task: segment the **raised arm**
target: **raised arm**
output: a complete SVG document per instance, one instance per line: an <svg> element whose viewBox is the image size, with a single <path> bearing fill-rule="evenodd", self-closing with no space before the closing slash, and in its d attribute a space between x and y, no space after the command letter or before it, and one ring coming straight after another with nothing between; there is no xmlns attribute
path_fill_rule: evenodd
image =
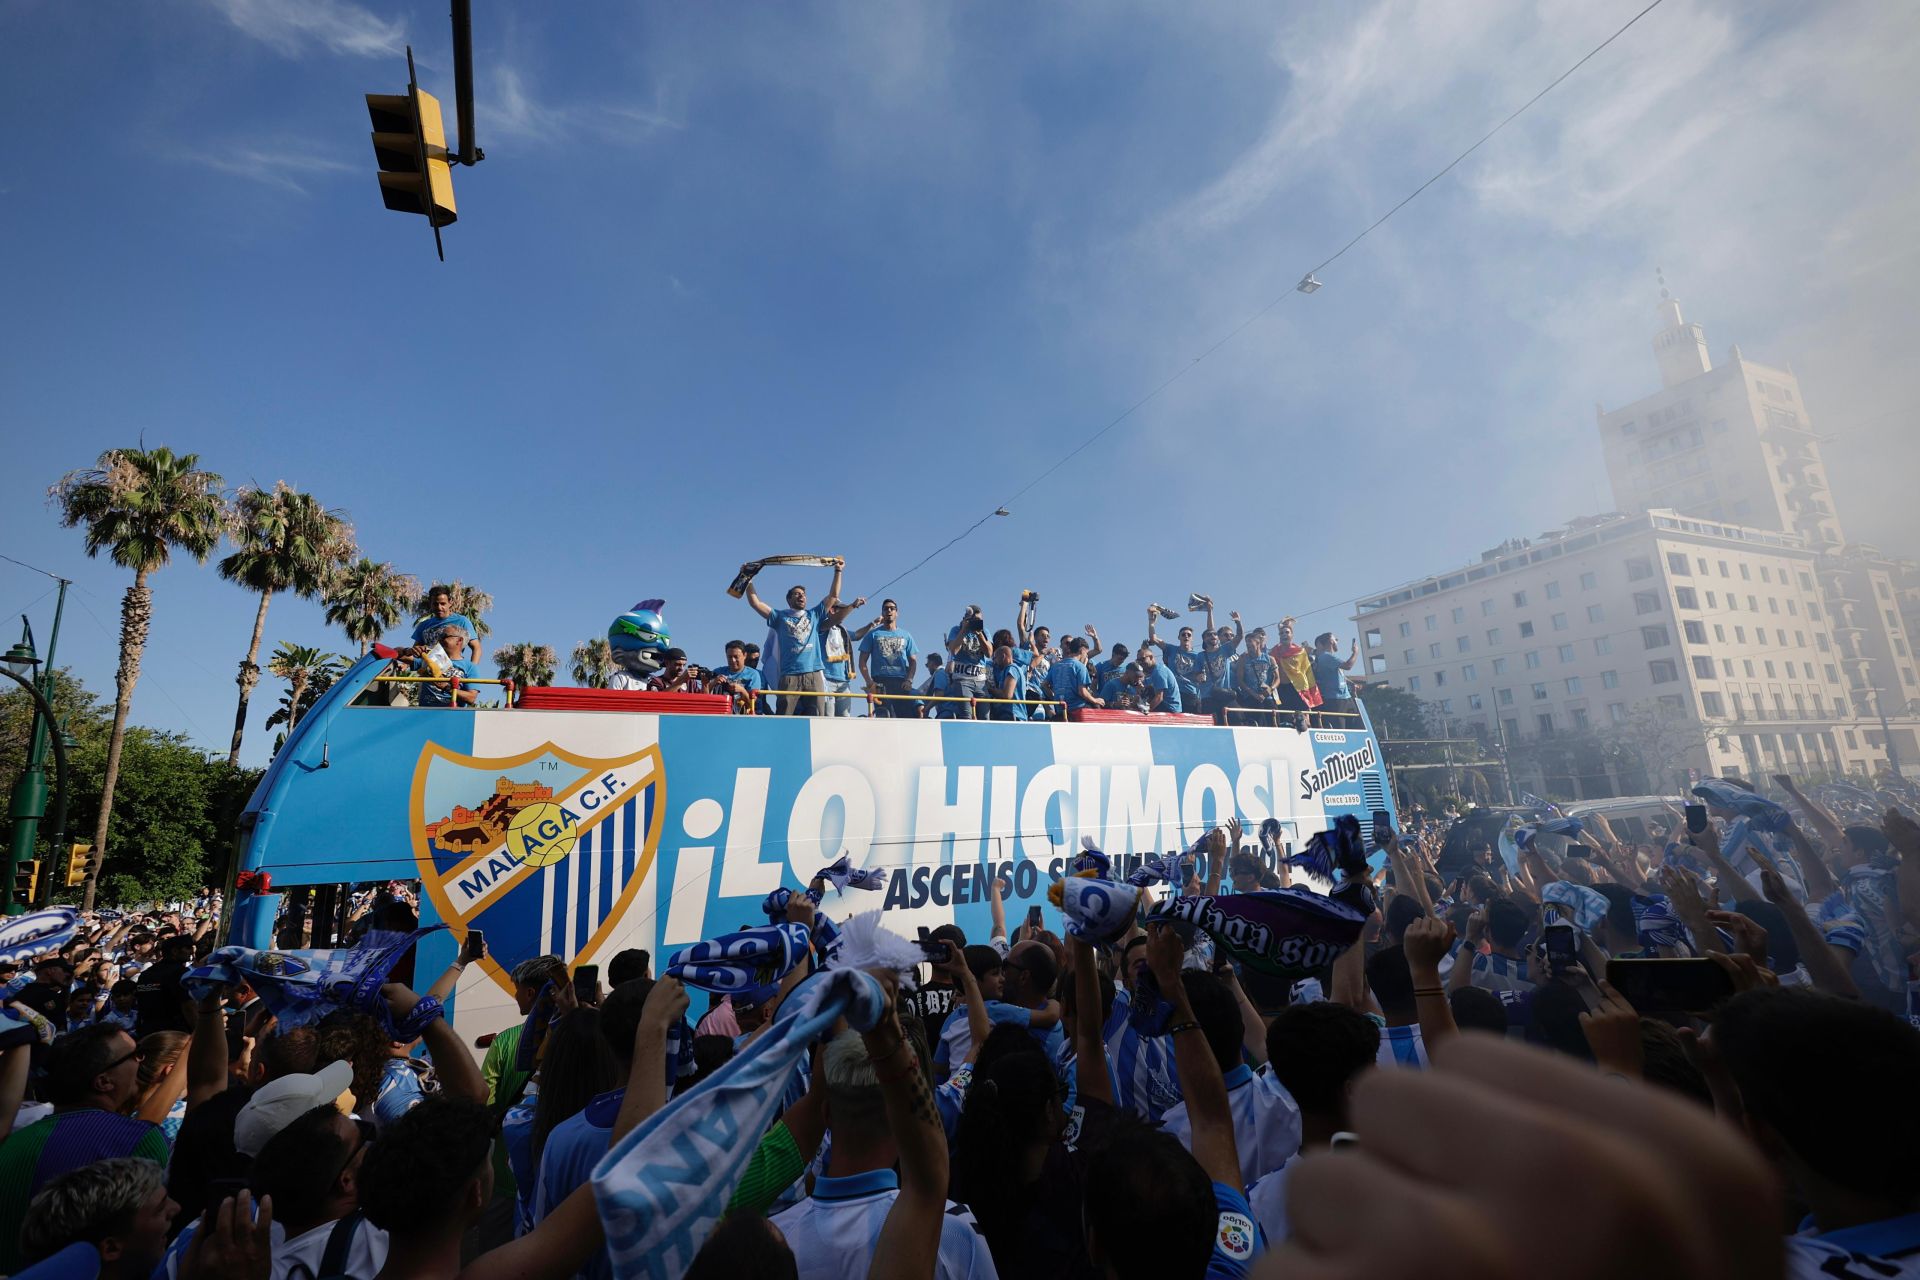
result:
<svg viewBox="0 0 1920 1280"><path fill-rule="evenodd" d="M216 990L197 1003L195 1031L186 1052L185 1082L188 1113L225 1090L229 1081L227 1045L223 1011L224 993Z"/></svg>
<svg viewBox="0 0 1920 1280"><path fill-rule="evenodd" d="M857 597L852 602L836 604L829 612L827 616L827 624L831 626L840 624L856 610L864 606L866 602L866 597ZM850 638L857 641L859 635L863 635L864 631L857 635L850 633Z"/></svg>
<svg viewBox="0 0 1920 1280"><path fill-rule="evenodd" d="M1790 893L1781 877L1771 868L1763 868L1761 874L1763 895L1780 910L1785 919L1813 985L1820 989L1845 998L1858 998L1859 990L1851 975L1849 964L1812 921L1801 903Z"/></svg>
<svg viewBox="0 0 1920 1280"><path fill-rule="evenodd" d="M931 1092L911 1045L903 1038L895 1003L890 1000L880 1022L862 1035L874 1067L888 1125L897 1147L900 1190L886 1214L867 1271L870 1280L933 1280L946 1204L949 1163L944 1129Z"/></svg>
<svg viewBox="0 0 1920 1280"><path fill-rule="evenodd" d="M1840 825L1824 807L1800 791L1790 777L1783 776L1782 786L1787 793L1804 811L1817 836L1825 843L1836 857L1842 856L1847 843Z"/></svg>
<svg viewBox="0 0 1920 1280"><path fill-rule="evenodd" d="M488 1101L487 1087L477 1062L462 1044L446 1018L436 1016L421 1032L421 1040L440 1080L443 1092L484 1103ZM401 983L387 983L380 988L395 1025L402 1022L422 998Z"/></svg>
<svg viewBox="0 0 1920 1280"><path fill-rule="evenodd" d="M1147 609L1147 641L1151 644L1158 644L1156 629L1158 617L1158 612L1156 608L1150 605Z"/></svg>
<svg viewBox="0 0 1920 1280"><path fill-rule="evenodd" d="M1173 1008L1167 1032L1173 1042L1177 1071L1190 1122L1191 1152L1212 1181L1244 1192L1230 1107L1222 1073L1193 1013L1180 974L1185 947L1170 925L1161 922L1149 925L1148 962L1165 998Z"/></svg>
<svg viewBox="0 0 1920 1280"><path fill-rule="evenodd" d="M840 602L845 564L845 557L833 557L833 575L827 596L821 603L831 612Z"/></svg>
<svg viewBox="0 0 1920 1280"><path fill-rule="evenodd" d="M745 586L745 598L750 607L763 618L770 619L773 611L758 595L753 583L750 579ZM742 566L742 572L748 571L749 566Z"/></svg>
<svg viewBox="0 0 1920 1280"><path fill-rule="evenodd" d="M990 939L996 939L1004 943L1007 937L1006 916L1000 877L995 871L989 878L989 900L991 924Z"/></svg>
<svg viewBox="0 0 1920 1280"><path fill-rule="evenodd" d="M1071 961L1075 998L1075 1016L1071 1031L1077 1093L1082 1099L1094 1098L1113 1106L1115 1101L1103 1032L1097 958L1092 948L1083 940L1070 936L1067 941Z"/></svg>
<svg viewBox="0 0 1920 1280"><path fill-rule="evenodd" d="M1447 993L1441 983L1438 966L1454 939L1454 928L1446 921L1430 915L1410 921L1404 936L1404 951L1411 974L1422 1041L1430 1053L1439 1041L1458 1034Z"/></svg>

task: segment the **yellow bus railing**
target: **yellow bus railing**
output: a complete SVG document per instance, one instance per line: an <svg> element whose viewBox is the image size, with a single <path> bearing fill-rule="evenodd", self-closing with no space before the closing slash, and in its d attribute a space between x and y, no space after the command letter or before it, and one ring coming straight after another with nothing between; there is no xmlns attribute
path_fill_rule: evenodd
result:
<svg viewBox="0 0 1920 1280"><path fill-rule="evenodd" d="M1252 707L1229 706L1223 710L1230 721L1234 716L1277 718L1281 717L1310 719L1324 727L1337 727L1320 722L1336 719L1354 722L1352 727L1363 727L1360 714L1356 711L1327 711L1316 708L1297 709L1281 707L1277 703L1270 706Z"/></svg>
<svg viewBox="0 0 1920 1280"><path fill-rule="evenodd" d="M450 698L462 688L480 685L491 685L503 687L506 693L506 707L510 709L514 706L516 682L506 678L469 678L456 673L444 676L416 675L377 675L371 683L380 684L431 684L448 686Z"/></svg>
<svg viewBox="0 0 1920 1280"><path fill-rule="evenodd" d="M758 701L760 697L801 698L831 698L863 700L870 705L881 702L930 703L964 703L972 706L1013 705L1025 707L1054 707L1065 711L1066 703L1053 699L980 698L961 696L925 694L889 694L873 692L760 689L747 699L749 706L747 714L772 714L759 712Z"/></svg>

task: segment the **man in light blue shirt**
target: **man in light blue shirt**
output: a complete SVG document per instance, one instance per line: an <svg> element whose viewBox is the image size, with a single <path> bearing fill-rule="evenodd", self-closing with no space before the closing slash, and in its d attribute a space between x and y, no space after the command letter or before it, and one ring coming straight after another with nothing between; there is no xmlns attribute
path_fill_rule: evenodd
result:
<svg viewBox="0 0 1920 1280"><path fill-rule="evenodd" d="M839 599L844 569L844 557L833 560L833 579L826 597L817 606L809 607L806 587L795 584L786 594L786 608L775 609L760 599L751 581L746 584L745 597L749 605L769 622L776 651L767 656L779 673L774 688L785 695L780 700L782 714L813 716L826 714L819 704L827 700L803 695L824 692L826 685L821 634L827 626L842 621L851 608L841 608Z"/></svg>
<svg viewBox="0 0 1920 1280"><path fill-rule="evenodd" d="M1049 667L1048 678L1053 697L1064 704L1069 712L1091 706L1105 708L1106 702L1095 693L1088 693L1092 680L1084 661L1088 643L1081 638L1069 636L1063 643L1063 658Z"/></svg>
<svg viewBox="0 0 1920 1280"><path fill-rule="evenodd" d="M454 611L451 588L443 585L436 585L430 589L426 602L430 615L415 623L410 642L416 648L432 647L431 634L439 628L450 625L460 625L473 640L470 657L477 662L481 655L479 632L471 619L465 615Z"/></svg>
<svg viewBox="0 0 1920 1280"><path fill-rule="evenodd" d="M892 696L874 704L876 716L892 718L912 718L916 704L902 699L912 693L912 683L918 663L918 649L912 635L899 627L898 602L887 598L882 603L878 624L867 631L860 641L858 664L861 676L869 692Z"/></svg>
<svg viewBox="0 0 1920 1280"><path fill-rule="evenodd" d="M1173 674L1159 662L1159 655L1156 649L1142 646L1137 659L1141 672L1141 689L1146 709L1153 713L1180 714L1183 706L1180 687Z"/></svg>

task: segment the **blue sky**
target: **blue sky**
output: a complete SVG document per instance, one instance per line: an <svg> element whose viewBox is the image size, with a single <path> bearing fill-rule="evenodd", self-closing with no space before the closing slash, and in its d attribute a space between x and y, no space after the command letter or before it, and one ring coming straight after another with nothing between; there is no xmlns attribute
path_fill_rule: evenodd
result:
<svg viewBox="0 0 1920 1280"><path fill-rule="evenodd" d="M1591 413L1651 391L1656 264L1721 353L1793 365L1823 426L1850 535L1911 553L1916 378L1910 353L1920 197L1920 12L1907 5L1669 1L1337 265L1310 299L1291 283L1640 8L1640 2L1100 5L475 6L481 166L455 172L461 217L438 264L426 225L380 207L361 94L401 90L411 40L427 87L452 103L446 5L304 0L166 0L114 8L15 0L0 10L0 117L10 121L0 207L11 306L0 312L0 551L78 580L60 655L110 695L121 572L86 557L43 500L60 473L137 439L197 452L232 483L288 481L349 512L364 551L425 579L462 577L494 592L493 639L572 647L642 595L665 596L674 634L702 661L756 627L722 590L740 560L780 552L845 553L850 593L866 593L953 536L1276 296L1285 300L1071 464L896 589L910 626L932 636L975 599L1001 624L1021 587L1040 588L1048 621L1135 642L1145 604L1203 589L1255 622L1291 613L1344 634L1351 599L1609 505ZM204 568L178 562L155 579L157 616L134 716L223 747L254 601ZM278 600L266 638L343 646L308 603ZM50 622L46 580L0 562L0 607ZM264 757L270 686L257 700L247 756Z"/></svg>

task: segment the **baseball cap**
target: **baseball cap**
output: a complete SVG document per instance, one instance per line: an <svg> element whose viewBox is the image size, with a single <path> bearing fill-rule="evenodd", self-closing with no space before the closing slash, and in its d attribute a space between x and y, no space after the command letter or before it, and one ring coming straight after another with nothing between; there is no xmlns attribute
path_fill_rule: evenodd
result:
<svg viewBox="0 0 1920 1280"><path fill-rule="evenodd" d="M677 660L685 660L687 655L684 650L677 647L670 647L663 652L663 659L668 661Z"/></svg>
<svg viewBox="0 0 1920 1280"><path fill-rule="evenodd" d="M313 1074L294 1074L280 1077L260 1087L238 1113L235 1123L234 1144L236 1150L250 1157L256 1156L272 1138L300 1116L321 1105L332 1105L352 1085L353 1069L347 1061L334 1061Z"/></svg>

